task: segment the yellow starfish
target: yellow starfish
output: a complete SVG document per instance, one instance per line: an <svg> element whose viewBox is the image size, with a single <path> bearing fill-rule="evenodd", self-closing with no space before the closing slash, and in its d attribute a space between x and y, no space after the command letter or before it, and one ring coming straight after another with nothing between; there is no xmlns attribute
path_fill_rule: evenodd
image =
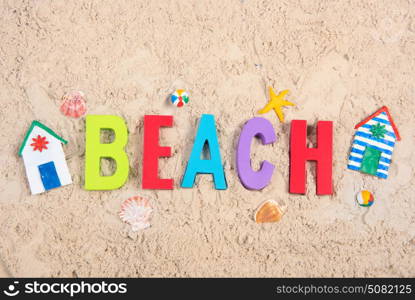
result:
<svg viewBox="0 0 415 300"><path fill-rule="evenodd" d="M269 86L270 99L266 106L262 109L258 111L259 114L263 114L268 112L272 109L273 109L282 123L284 122L284 115L282 109L283 106L295 106L295 104L284 99L285 95L289 93L289 90L284 90L277 95L275 93L271 86L270 88Z"/></svg>

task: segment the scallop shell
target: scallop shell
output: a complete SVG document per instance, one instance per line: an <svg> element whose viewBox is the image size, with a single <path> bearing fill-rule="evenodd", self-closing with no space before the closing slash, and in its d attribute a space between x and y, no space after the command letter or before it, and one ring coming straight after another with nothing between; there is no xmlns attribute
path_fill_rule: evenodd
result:
<svg viewBox="0 0 415 300"><path fill-rule="evenodd" d="M60 107L60 111L66 116L72 117L74 118L78 118L86 114L86 109L85 96L83 92L79 91L71 91L63 96L62 99L62 103Z"/></svg>
<svg viewBox="0 0 415 300"><path fill-rule="evenodd" d="M132 225L132 230L135 231L141 230L150 227L150 223L149 222L151 214L153 210L149 203L149 201L138 196L133 197L129 198L123 202L119 215L122 221Z"/></svg>
<svg viewBox="0 0 415 300"><path fill-rule="evenodd" d="M274 200L268 200L263 203L262 203L258 209L255 214L255 222L258 223L264 223L277 222L281 220L283 213L282 209L279 206Z"/></svg>

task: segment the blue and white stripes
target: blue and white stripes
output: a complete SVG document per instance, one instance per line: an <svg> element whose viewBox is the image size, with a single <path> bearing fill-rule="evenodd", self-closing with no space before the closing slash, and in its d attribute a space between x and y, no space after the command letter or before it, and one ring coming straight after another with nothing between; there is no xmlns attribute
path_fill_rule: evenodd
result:
<svg viewBox="0 0 415 300"><path fill-rule="evenodd" d="M392 155L396 140L396 136L386 113L384 112L371 119L357 129L350 154L348 164L348 169L360 171L365 151L368 146L381 152L381 154L376 174L379 178L387 178ZM386 132L383 138L377 138L373 136L370 130L372 126L378 124L385 126Z"/></svg>

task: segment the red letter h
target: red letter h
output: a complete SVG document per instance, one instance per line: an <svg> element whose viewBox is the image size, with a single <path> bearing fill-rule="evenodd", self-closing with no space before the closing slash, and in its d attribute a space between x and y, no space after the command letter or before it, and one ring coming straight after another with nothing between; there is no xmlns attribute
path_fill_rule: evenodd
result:
<svg viewBox="0 0 415 300"><path fill-rule="evenodd" d="M307 122L304 120L292 120L291 125L290 150L290 193L305 194L306 190L306 161L317 161L317 190L316 188L317 195L328 195L332 194L332 151L333 129L333 125L332 121L318 121L317 126L317 148L307 148Z"/></svg>

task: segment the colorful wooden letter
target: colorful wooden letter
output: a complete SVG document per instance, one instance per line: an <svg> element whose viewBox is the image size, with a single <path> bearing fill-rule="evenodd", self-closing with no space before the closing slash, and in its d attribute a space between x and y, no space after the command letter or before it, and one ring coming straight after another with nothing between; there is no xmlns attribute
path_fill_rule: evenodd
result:
<svg viewBox="0 0 415 300"><path fill-rule="evenodd" d="M144 146L143 155L142 188L145 189L173 189L173 179L160 179L158 176L158 161L159 157L171 157L171 147L163 147L159 146L159 131L160 127L171 127L173 124L173 116L145 115L144 118Z"/></svg>
<svg viewBox="0 0 415 300"><path fill-rule="evenodd" d="M253 190L260 190L267 186L271 179L275 166L267 161L263 161L259 170L257 171L252 170L250 155L250 149L252 140L254 137L258 137L264 145L273 143L276 139L275 133L272 124L264 118L257 117L248 121L243 128L239 140L236 155L236 164L238 175L244 187Z"/></svg>
<svg viewBox="0 0 415 300"><path fill-rule="evenodd" d="M306 188L306 160L317 161L317 189L316 191L318 195L328 195L332 194L332 153L333 131L333 125L332 121L318 121L317 126L317 148L307 148L307 122L304 120L293 120L291 124L290 151L290 193L305 194Z"/></svg>
<svg viewBox="0 0 415 300"><path fill-rule="evenodd" d="M88 115L86 118L86 133L85 166L85 189L90 190L111 190L116 189L124 185L128 177L129 169L128 157L124 150L128 139L127 127L124 121L121 117L109 115ZM100 164L101 158L112 158L116 163L117 167L113 175L107 176L101 176L100 171L101 171ZM113 143L100 143L102 129L108 129L114 132L115 137Z"/></svg>
<svg viewBox="0 0 415 300"><path fill-rule="evenodd" d="M209 114L203 114L201 118L198 130L190 157L188 163L182 182L181 187L186 188L192 188L197 174L213 174L215 188L221 190L226 189L227 185L223 168L220 152L215 123L214 116ZM210 154L210 159L201 159L201 157L205 143L207 144Z"/></svg>

